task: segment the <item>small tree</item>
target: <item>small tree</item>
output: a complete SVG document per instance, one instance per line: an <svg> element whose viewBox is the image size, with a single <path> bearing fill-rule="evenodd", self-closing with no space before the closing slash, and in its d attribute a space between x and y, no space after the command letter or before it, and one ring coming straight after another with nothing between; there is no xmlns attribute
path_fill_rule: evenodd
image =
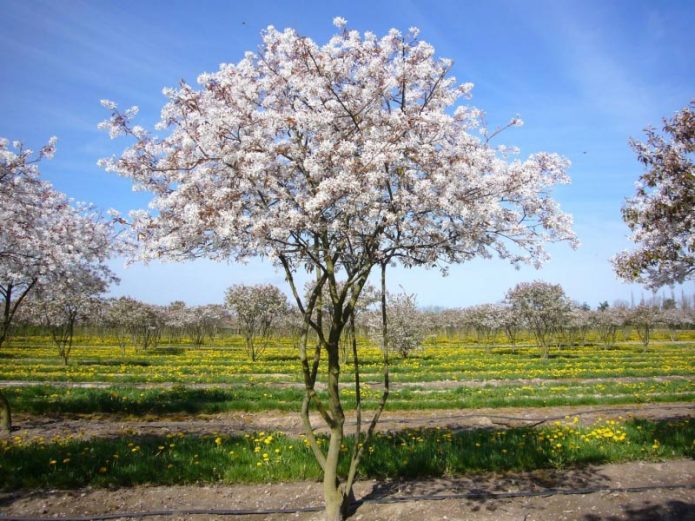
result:
<svg viewBox="0 0 695 521"><path fill-rule="evenodd" d="M191 311L184 301L173 301L168 305L161 308L161 318L163 326L166 330L171 343L181 343L187 331L187 325L191 318Z"/></svg>
<svg viewBox="0 0 695 521"><path fill-rule="evenodd" d="M504 327L502 306L497 304L483 304L471 307L466 310L467 321L476 333L479 342L489 351L496 339L498 334Z"/></svg>
<svg viewBox="0 0 695 521"><path fill-rule="evenodd" d="M692 157L695 152L695 100L669 120L664 120L663 136L651 127L646 130L647 138L646 143L630 140L639 160L648 169L640 176L634 197L628 199L622 211L624 220L632 232L632 240L638 245L634 251L619 253L614 260L615 270L624 280L642 282L654 289L667 284L681 283L695 275L695 164Z"/></svg>
<svg viewBox="0 0 695 521"><path fill-rule="evenodd" d="M225 297L225 304L234 313L244 340L246 350L252 361L256 361L267 347L272 333L272 327L287 310L287 297L275 286L268 284L251 286L245 285L234 285L227 290Z"/></svg>
<svg viewBox="0 0 695 521"><path fill-rule="evenodd" d="M421 314L417 309L415 295L403 292L393 295L387 296L388 332L384 343L381 316L372 316L371 325L373 336L382 344L382 348L398 353L402 358L406 358L418 349L422 347L422 343L425 337L425 329Z"/></svg>
<svg viewBox="0 0 695 521"><path fill-rule="evenodd" d="M48 286L42 286L38 289L35 303L38 309L42 324L50 330L52 338L65 365L67 365L72 351L75 325L79 322L88 320L90 316L97 311L100 305L99 296L105 292L110 282L117 280L112 277L107 279L87 266L73 268L66 279Z"/></svg>
<svg viewBox="0 0 695 521"><path fill-rule="evenodd" d="M634 327L643 346L645 353L649 345L652 331L660 321L660 310L655 306L645 304L642 304L630 310L627 318L629 323Z"/></svg>
<svg viewBox="0 0 695 521"><path fill-rule="evenodd" d="M548 358L550 345L559 332L562 326L567 318L571 308L570 302L560 285L537 281L529 283L520 283L507 293L506 299L515 312L529 329L535 338L541 351L543 360Z"/></svg>
<svg viewBox="0 0 695 521"><path fill-rule="evenodd" d="M445 309L441 310L431 310L426 314L431 333L435 334L444 334L449 340L453 338L456 333L460 335L465 326L465 321L464 310L460 309Z"/></svg>
<svg viewBox="0 0 695 521"><path fill-rule="evenodd" d="M164 313L161 307L155 305L138 302L134 309L131 310L130 332L132 343L139 349L146 351L150 348L156 347L159 343L164 325Z"/></svg>
<svg viewBox="0 0 695 521"><path fill-rule="evenodd" d="M660 312L661 322L668 328L671 341L676 341L678 337L677 333L679 328L683 328L688 322L688 313L684 310L679 308L671 307Z"/></svg>
<svg viewBox="0 0 695 521"><path fill-rule="evenodd" d="M616 341L618 331L622 328L625 322L626 318L624 310L618 307L608 307L607 302L605 307L599 306L599 309L594 312L592 321L596 328L599 339L606 347L614 345Z"/></svg>
<svg viewBox="0 0 695 521"><path fill-rule="evenodd" d="M121 297L113 299L106 300L106 308L104 314L104 324L115 337L121 352L124 357L128 342L132 337L132 333L136 320L135 315L141 303L134 299L129 297Z"/></svg>
<svg viewBox="0 0 695 521"><path fill-rule="evenodd" d="M203 344L205 338L207 337L212 341L221 327L225 324L229 316L228 312L222 305L212 304L199 306L189 308L186 321L186 327L195 345L199 346Z"/></svg>
<svg viewBox="0 0 695 521"><path fill-rule="evenodd" d="M570 347L576 344L585 344L587 335L590 329L594 325L593 321L594 315L586 305L583 306L572 304L568 314L564 322L561 326L561 331L564 338L564 343Z"/></svg>
<svg viewBox="0 0 695 521"><path fill-rule="evenodd" d="M516 353L516 346L519 333L522 329L523 325L523 319L516 313L512 307L507 304L499 307L503 329L508 340L512 347L512 352Z"/></svg>
<svg viewBox="0 0 695 521"><path fill-rule="evenodd" d="M389 394L388 357L384 358L384 390L377 410L365 433L357 416L356 439L345 477L338 474L344 437L345 416L340 394L340 341L373 268L381 272L382 330L387 339L385 292L386 269L392 263L430 267L496 255L516 263L541 263L546 257L542 245L547 241L574 240L570 220L548 194L552 185L568 182L566 159L544 152L522 160L510 160L513 149L493 147L489 140L500 131L486 132L479 111L456 101L469 95L472 84L459 85L450 74L451 60L435 59L433 47L419 39L416 28L405 34L392 30L382 38L347 30L343 18L334 19L340 31L323 47L291 30L266 29L259 53L247 53L239 63L222 65L218 72L199 76L200 89L182 83L178 89L169 89L159 128L168 134L158 138L131 122L135 109L121 113L113 102L104 101L112 117L101 125L113 136L131 135L137 142L119 157L101 163L109 170L131 178L136 186L154 193L156 213L132 212L132 231L140 240L140 258L192 258L239 259L267 254L284 273L304 322L304 340L310 331L318 338L312 349L303 341L298 351L306 388L301 413L308 442L322 470L327 521L342 520L350 503L357 469ZM310 406L316 407L331 433L326 451L317 444L309 417ZM316 280L306 299L295 278L305 268ZM318 371L326 366L327 404L315 390ZM328 287L332 311L328 317L322 311L321 294ZM359 359L354 358L355 388L359 410ZM522 124L516 117L505 128Z"/></svg>

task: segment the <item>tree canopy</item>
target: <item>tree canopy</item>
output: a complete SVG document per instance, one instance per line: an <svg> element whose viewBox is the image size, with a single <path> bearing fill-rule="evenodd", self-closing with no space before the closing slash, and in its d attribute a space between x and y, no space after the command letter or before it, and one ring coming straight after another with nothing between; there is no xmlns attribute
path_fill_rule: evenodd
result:
<svg viewBox="0 0 695 521"><path fill-rule="evenodd" d="M636 194L626 202L622 210L623 218L632 233L631 238L636 244L635 250L622 252L614 258L615 268L619 276L628 281L641 282L654 289L666 285L681 283L695 275L695 164L692 157L695 152L695 100L668 120L664 120L663 135L651 127L646 130L647 142L630 141L639 161L647 168L636 184Z"/></svg>

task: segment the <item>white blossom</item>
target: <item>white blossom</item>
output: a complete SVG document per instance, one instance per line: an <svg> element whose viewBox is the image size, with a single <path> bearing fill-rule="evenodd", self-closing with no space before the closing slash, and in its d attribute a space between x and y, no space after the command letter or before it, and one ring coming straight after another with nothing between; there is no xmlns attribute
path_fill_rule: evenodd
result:
<svg viewBox="0 0 695 521"><path fill-rule="evenodd" d="M653 289L669 284L681 283L695 276L695 164L692 159L695 149L695 99L690 104L664 123L664 137L651 128L647 130L647 143L631 140L631 145L639 160L647 169L635 184L635 195L627 201L622 210L624 220L632 232L631 238L636 244L634 251L622 251L613 260L617 274L625 280L641 282Z"/></svg>
<svg viewBox="0 0 695 521"><path fill-rule="evenodd" d="M462 105L473 85L458 82L450 73L451 61L437 59L432 45L392 28L383 38L346 29L344 18L335 18L340 32L321 45L291 29L266 28L259 52L247 52L238 63L221 65L218 71L200 76L198 88L182 82L178 88L165 90L168 99L156 128L164 135L147 134L132 126L132 112L114 112L101 126L112 136L127 134L136 140L120 157L104 161L105 168L131 179L135 188L153 193L150 210L130 214L131 229L139 244L138 258L175 260L205 257L222 260L240 260L259 255L270 257L284 272L304 321L317 335L319 348L328 352L327 386L333 418L342 418L339 390L339 343L371 271L397 262L405 266L445 267L449 263L498 256L515 264L528 262L538 265L548 257L543 247L547 241L575 241L570 220L549 195L554 185L568 183L568 161L557 154L539 153L526 158L510 157L488 142L495 136L484 132L482 140L470 130L482 127L480 112ZM304 267L316 275L317 283L305 298L295 282L295 273ZM330 324L323 324L316 305L325 286L331 295ZM308 401L320 399L312 391L317 375L303 364ZM342 423L331 432L342 437ZM335 487L335 479L324 486Z"/></svg>
<svg viewBox="0 0 695 521"><path fill-rule="evenodd" d="M287 298L278 288L272 285L235 285L227 289L225 296L225 304L233 313L240 328L241 333L245 340L246 348L250 358L255 361L267 346L272 330L273 324L279 321L288 310Z"/></svg>
<svg viewBox="0 0 695 521"><path fill-rule="evenodd" d="M112 223L103 220L97 211L89 205L73 203L63 194L54 190L50 184L40 179L38 161L43 158L51 158L55 149L56 138L51 138L37 158L33 158L30 150L15 141L14 152L7 147L8 140L0 140L0 293L6 310L0 330L0 346L7 335L14 314L27 293L36 288L46 291L69 282L77 286L81 279L76 273L89 273L93 277L103 280L110 279L112 275L105 263L113 249L115 236Z"/></svg>

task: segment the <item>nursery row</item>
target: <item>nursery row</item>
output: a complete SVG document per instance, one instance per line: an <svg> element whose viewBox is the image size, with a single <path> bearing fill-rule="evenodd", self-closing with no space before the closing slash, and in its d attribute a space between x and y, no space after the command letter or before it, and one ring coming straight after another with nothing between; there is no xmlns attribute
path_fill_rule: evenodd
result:
<svg viewBox="0 0 695 521"><path fill-rule="evenodd" d="M201 483L273 482L319 479L320 470L304 438L293 438L278 433L258 432L241 436L192 436L174 432L162 436L80 439L72 436L28 439L17 436L0 442L0 482L4 490L41 487L60 488L127 486L146 483L167 485ZM654 422L634 419L625 421L602 420L590 426L579 426L577 418L568 418L564 421L539 429L480 430L452 431L444 429L407 430L394 433L377 433L367 449L358 471L361 478L402 478L454 476L470 472L522 470L637 460L660 460L695 456L695 422L691 419ZM347 437L340 451L349 453L353 440ZM319 436L319 444L325 446L329 440Z"/></svg>

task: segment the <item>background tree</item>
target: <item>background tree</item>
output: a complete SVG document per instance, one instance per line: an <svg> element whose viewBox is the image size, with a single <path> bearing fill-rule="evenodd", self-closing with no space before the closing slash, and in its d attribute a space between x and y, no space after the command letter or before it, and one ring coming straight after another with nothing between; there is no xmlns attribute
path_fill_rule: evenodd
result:
<svg viewBox="0 0 695 521"><path fill-rule="evenodd" d="M71 205L66 196L41 179L38 165L41 159L53 157L56 139L52 137L37 155L17 141L10 145L7 139L0 138L0 293L2 309L0 324L0 348L9 334L13 319L19 307L33 289L39 286L49 288L54 284L69 281L70 272L77 266L88 267L93 273L108 277L110 272L105 263L114 248L114 237L112 224L106 221L90 206L81 204ZM0 429L10 430L9 404L0 392Z"/></svg>
<svg viewBox="0 0 695 521"><path fill-rule="evenodd" d="M592 322L597 331L599 339L606 347L614 345L616 341L618 331L622 328L626 320L626 315L624 309L619 307L608 307L607 302L605 307L599 305L599 309L594 312Z"/></svg>
<svg viewBox="0 0 695 521"><path fill-rule="evenodd" d="M38 286L34 301L42 324L49 329L54 343L63 362L67 365L72 351L75 326L80 322L87 322L90 316L96 312L101 304L100 297L107 289L110 283L117 279L111 277L105 278L102 274L91 269L87 265L73 268L66 278L49 285Z"/></svg>
<svg viewBox="0 0 695 521"><path fill-rule="evenodd" d="M672 341L676 341L678 338L677 330L681 328L684 328L688 322L688 313L683 309L672 307L660 310L660 322L668 328L670 337Z"/></svg>
<svg viewBox="0 0 695 521"><path fill-rule="evenodd" d="M650 342L651 332L661 320L661 313L658 307L644 303L641 304L629 310L627 316L627 320L635 329L645 351L646 351Z"/></svg>
<svg viewBox="0 0 695 521"><path fill-rule="evenodd" d="M485 347L485 349L489 351L495 341L498 334L504 327L504 313L503 306L496 304L481 304L479 305L470 307L466 309L467 322L476 333L479 343Z"/></svg>
<svg viewBox="0 0 695 521"><path fill-rule="evenodd" d="M129 311L130 317L130 328L131 340L136 349L144 351L157 346L161 338L163 326L165 325L164 312L162 307L137 301L137 305Z"/></svg>
<svg viewBox="0 0 695 521"><path fill-rule="evenodd" d="M345 417L340 395L340 341L372 269L380 270L384 330L386 326L384 298L386 271L389 263L429 267L496 255L516 263L541 263L546 257L542 244L549 240L574 240L569 219L550 196L551 186L568 182L566 159L543 152L524 160L512 158L513 150L491 146L489 140L499 131L487 132L481 122L481 111L457 102L470 94L472 84L458 84L450 74L451 60L435 59L433 47L417 38L416 28L405 34L393 29L383 37L346 30L343 18L333 20L340 31L322 46L292 30L266 29L259 52L248 52L238 64L223 64L218 72L200 75L198 89L184 83L165 92L168 97L158 129L168 134L160 138L131 123L136 108L121 113L113 102L103 102L113 115L101 125L114 137L128 133L137 142L122 155L102 162L106 169L131 178L136 187L153 192L157 213L131 212L132 231L140 240L139 258L187 259L200 256L235 260L265 254L282 269L304 320L305 337L310 329L317 338L315 346L299 345L305 388L302 416L308 441L322 469L327 520L342 519L350 502L356 470L388 395L388 368L385 364L383 398L365 433L359 420L347 476L338 476ZM331 433L326 451L316 443L308 414L310 405L316 407ZM327 405L316 394L315 385L322 357L326 358ZM306 298L295 280L297 273L307 269L316 280L314 288ZM327 318L318 304L325 285L329 290L332 313ZM358 372L354 382L359 395ZM508 126L521 124L517 117Z"/></svg>
<svg viewBox="0 0 695 521"><path fill-rule="evenodd" d="M594 316L587 304L581 305L573 303L566 318L560 327L564 342L564 344L570 347L576 345L584 345L590 328L594 325L593 320Z"/></svg>
<svg viewBox="0 0 695 521"><path fill-rule="evenodd" d="M174 301L160 309L163 326L167 330L169 341L173 343L180 343L186 333L187 324L191 318L191 311L184 301Z"/></svg>
<svg viewBox="0 0 695 521"><path fill-rule="evenodd" d="M245 348L252 361L256 361L257 359L267 347L272 333L273 324L279 322L282 315L286 313L288 305L286 296L275 286L269 284L265 285L234 285L227 290L225 296L225 305L235 314L241 334L244 338Z"/></svg>
<svg viewBox="0 0 695 521"><path fill-rule="evenodd" d="M543 359L548 359L550 345L570 313L571 304L560 285L537 281L529 283L523 281L507 292L506 299L513 309L533 335L541 351Z"/></svg>
<svg viewBox="0 0 695 521"><path fill-rule="evenodd" d="M203 344L205 338L207 337L212 341L215 337L220 329L226 324L229 318L229 313L222 305L214 304L205 305L189 308L186 321L186 327L194 345L199 346Z"/></svg>
<svg viewBox="0 0 695 521"><path fill-rule="evenodd" d="M501 321L504 332L512 348L512 352L516 353L516 346L519 334L523 327L523 319L516 313L512 307L507 304L500 306Z"/></svg>
<svg viewBox="0 0 695 521"><path fill-rule="evenodd" d="M387 305L388 331L385 343L382 334L382 317L377 314L372 314L370 322L372 334L378 342L382 344L382 349L386 349L399 354L402 358L406 358L418 349L422 347L422 343L425 337L425 324L417 307L415 295L402 292L394 295L387 295Z"/></svg>
<svg viewBox="0 0 695 521"><path fill-rule="evenodd" d="M695 166L692 159L695 149L695 100L669 120L664 120L663 136L651 127L646 130L647 139L646 143L630 140L640 162L648 169L639 178L635 195L627 201L622 211L624 220L632 232L632 239L638 246L633 252L621 252L614 259L615 270L624 280L641 282L654 289L667 284L681 283L695 274Z"/></svg>
<svg viewBox="0 0 695 521"><path fill-rule="evenodd" d="M104 319L104 324L115 337L122 354L124 356L128 340L132 338L132 333L135 326L136 320L135 316L141 303L130 297L120 297L118 298L108 299L105 304Z"/></svg>
<svg viewBox="0 0 695 521"><path fill-rule="evenodd" d="M0 138L0 295L2 299L3 314L0 326L0 348L8 335L14 315L29 292L38 285L68 279L70 270L77 266L88 266L96 272L106 275L110 273L104 262L113 250L113 230L111 223L104 221L94 209L87 205L79 204L71 206L65 195L54 190L50 184L40 179L38 164L41 159L53 157L56 139L52 138L46 146L36 156L19 142L13 142L13 152L7 139Z"/></svg>

